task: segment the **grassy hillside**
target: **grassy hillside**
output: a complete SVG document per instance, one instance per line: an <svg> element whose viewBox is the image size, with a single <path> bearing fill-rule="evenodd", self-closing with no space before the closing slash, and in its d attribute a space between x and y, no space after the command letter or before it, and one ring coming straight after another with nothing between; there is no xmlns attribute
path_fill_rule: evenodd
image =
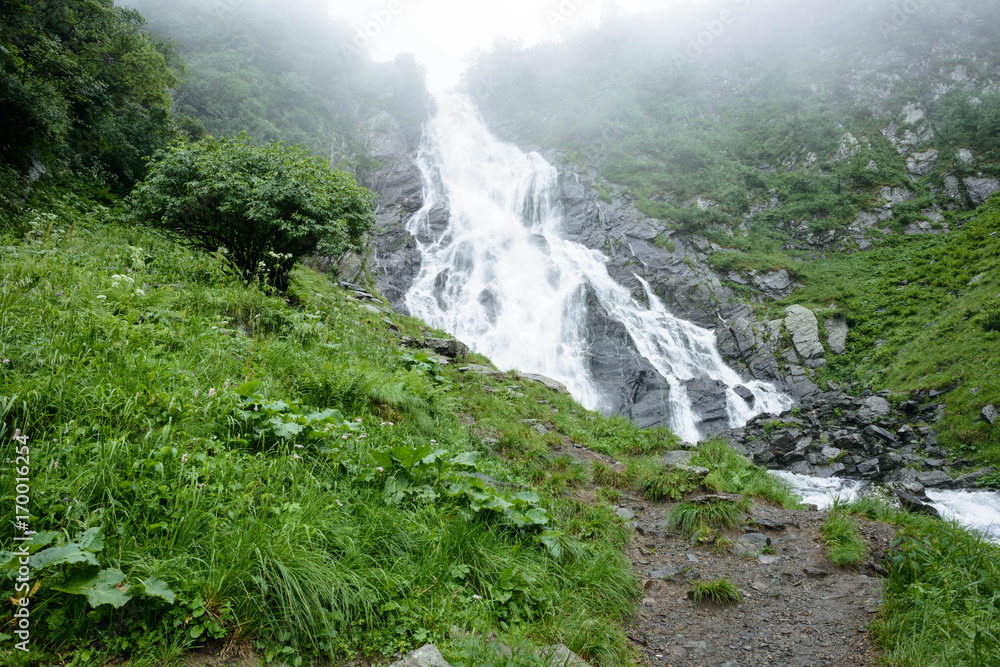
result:
<svg viewBox="0 0 1000 667"><path fill-rule="evenodd" d="M859 211L876 205L881 187L901 187L913 198L894 207L891 225L896 229L926 217L925 208L951 203L941 196L944 177L998 173L1000 101L994 85L998 59L997 35L980 28L996 13L997 3L962 0L922 4L899 21L892 18L895 5L857 1L805 6L788 0L757 2L710 2L658 14L619 17L559 42L525 49L504 43L481 55L466 78L471 92L483 81L491 82L491 93L478 100L491 124L511 140L563 150L571 162L597 168L599 189L608 194L617 185L633 194L642 213L662 221L663 229L706 235L727 250L713 260L725 269L796 268L800 254L790 249L788 227L804 227L815 233L845 228ZM910 152L939 150L939 160L912 180L905 161ZM959 148L972 149L976 164L964 164L955 157ZM913 141L900 151L893 141L912 131Z"/></svg>
<svg viewBox="0 0 1000 667"><path fill-rule="evenodd" d="M96 664L105 656L133 654L148 662L168 658L209 638L248 642L266 655L344 654L359 651L387 654L443 636L449 625L557 641L607 664L623 664L627 654L621 621L638 590L620 551L627 534L607 505L593 507L562 495L585 480L587 471L571 461L548 456L550 441L523 420L558 417L579 441L606 451L657 452L678 442L668 434L644 433L620 420L602 418L539 386L514 391L493 380L462 375L400 345L388 325L310 269L298 270L286 301L227 276L214 256L192 254L146 232L123 225L113 211L64 207L37 220L25 243L8 235L0 244L3 270L0 298L0 417L5 448L26 435L30 449L31 529L36 532L31 638L37 651L71 652L79 664ZM0 544L12 549L15 477L9 463L0 478L5 517ZM394 316L395 326L422 337L419 323ZM8 574L17 564L5 554L0 565ZM13 580L4 580L5 598L13 594ZM504 481L482 482L472 472ZM484 442L481 428L496 436Z"/></svg>
<svg viewBox="0 0 1000 667"><path fill-rule="evenodd" d="M832 359L821 375L835 381L859 381L875 389L892 388L903 394L920 390L946 391L939 399L947 404L941 429L942 441L958 453L992 464L1000 463L1000 428L978 418L986 405L1000 405L1000 201L996 198L966 218L961 228L951 234L922 237L892 236L868 253L832 256L823 261L804 263L802 273L803 288L788 299L814 308L821 321L837 311L845 315L851 327L846 355Z"/></svg>

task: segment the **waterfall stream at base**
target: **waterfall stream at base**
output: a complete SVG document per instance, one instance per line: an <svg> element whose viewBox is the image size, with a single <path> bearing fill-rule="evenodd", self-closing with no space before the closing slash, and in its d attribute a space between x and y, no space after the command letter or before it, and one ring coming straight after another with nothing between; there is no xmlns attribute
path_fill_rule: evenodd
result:
<svg viewBox="0 0 1000 667"><path fill-rule="evenodd" d="M990 541L1000 544L1000 494L989 491L937 490L927 489L926 494L931 504L945 519L954 519L963 525L981 532ZM816 505L819 509L828 509L835 501L849 503L859 499L869 483L842 478L827 478L823 479L786 472L774 472L773 474L786 481L796 493L800 495L805 503Z"/></svg>
<svg viewBox="0 0 1000 667"><path fill-rule="evenodd" d="M407 228L418 240L423 265L405 299L412 314L466 342L475 351L486 355L501 368L542 374L564 382L576 399L591 410L608 406L590 370L586 324L588 294L595 298L607 314L624 326L638 351L669 385L669 425L680 437L692 443L700 438L697 416L684 383L701 378L725 384L729 423L735 428L763 411L777 415L790 407L793 401L765 382L745 381L722 361L713 332L673 317L644 281L646 307L609 276L603 254L562 238L563 213L556 169L537 153L526 153L495 138L483 124L471 99L451 93L437 98L438 113L426 126L418 162L424 179L424 207L409 220ZM447 228L434 228L429 212L446 201L450 213ZM753 408L733 390L742 385L754 394Z"/></svg>

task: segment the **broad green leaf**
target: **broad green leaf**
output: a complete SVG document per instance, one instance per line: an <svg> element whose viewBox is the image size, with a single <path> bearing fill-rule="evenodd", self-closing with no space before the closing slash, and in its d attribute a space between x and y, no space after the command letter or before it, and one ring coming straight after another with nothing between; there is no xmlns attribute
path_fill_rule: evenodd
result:
<svg viewBox="0 0 1000 667"><path fill-rule="evenodd" d="M549 518L545 512L538 508L533 508L527 512L525 516L535 525L547 525L549 522Z"/></svg>
<svg viewBox="0 0 1000 667"><path fill-rule="evenodd" d="M531 504L536 504L540 502L540 499L538 495L532 492L519 492L513 496L514 499L520 501Z"/></svg>
<svg viewBox="0 0 1000 667"><path fill-rule="evenodd" d="M475 468L477 463L481 456L481 454L477 452L464 452L456 456L449 460L449 463L456 466L463 466L473 468Z"/></svg>
<svg viewBox="0 0 1000 667"><path fill-rule="evenodd" d="M104 536L100 527L93 527L78 535L73 541L82 548L92 552L98 552L104 549Z"/></svg>
<svg viewBox="0 0 1000 667"><path fill-rule="evenodd" d="M280 424L273 426L273 431L276 436L286 439L291 439L302 432L304 427L300 424L289 422L281 422Z"/></svg>
<svg viewBox="0 0 1000 667"><path fill-rule="evenodd" d="M74 543L69 543L62 546L47 548L30 557L29 564L33 570L40 570L50 566L85 562L95 566L99 564L92 552L84 550Z"/></svg>
<svg viewBox="0 0 1000 667"><path fill-rule="evenodd" d="M257 390L263 385L262 381L253 380L255 381L249 381L236 387L235 392L239 395L245 397L250 397L254 395Z"/></svg>
<svg viewBox="0 0 1000 667"><path fill-rule="evenodd" d="M94 574L80 574L59 586L52 587L56 590L70 594L78 594L86 596L90 605L95 608L109 603L113 608L120 608L132 598L131 594L119 587L126 576L118 569L111 568L102 570Z"/></svg>
<svg viewBox="0 0 1000 667"><path fill-rule="evenodd" d="M164 600L170 604L173 604L176 598L175 594L164 581L154 577L150 577L142 580L131 589L131 593L144 594L150 597L156 597Z"/></svg>

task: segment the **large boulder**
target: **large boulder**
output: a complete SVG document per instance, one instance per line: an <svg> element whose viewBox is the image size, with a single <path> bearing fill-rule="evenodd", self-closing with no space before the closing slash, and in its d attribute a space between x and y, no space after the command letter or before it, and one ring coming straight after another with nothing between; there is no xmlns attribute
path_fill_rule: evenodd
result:
<svg viewBox="0 0 1000 667"><path fill-rule="evenodd" d="M849 332L849 328L845 316L838 314L827 319L824 324L827 336L827 342L830 349L835 355L842 355L846 350L846 339Z"/></svg>
<svg viewBox="0 0 1000 667"><path fill-rule="evenodd" d="M819 360L823 359L824 350L820 341L818 320L812 311L800 305L792 305L785 309L784 327L792 339L796 351L807 364L815 367L819 365Z"/></svg>
<svg viewBox="0 0 1000 667"><path fill-rule="evenodd" d="M970 177L963 180L970 200L976 206L983 204L994 194L1000 190L1000 181L994 178L978 178Z"/></svg>

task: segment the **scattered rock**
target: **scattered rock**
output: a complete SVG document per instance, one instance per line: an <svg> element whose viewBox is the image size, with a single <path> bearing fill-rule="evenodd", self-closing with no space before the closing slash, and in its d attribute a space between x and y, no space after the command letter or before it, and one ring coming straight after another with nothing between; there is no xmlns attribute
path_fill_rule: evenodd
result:
<svg viewBox="0 0 1000 667"><path fill-rule="evenodd" d="M731 549L732 553L738 557L745 558L757 558L765 548L771 544L771 539L761 533L748 533L737 538L734 542Z"/></svg>
<svg viewBox="0 0 1000 667"><path fill-rule="evenodd" d="M401 660L394 663L389 667L451 667L451 665L444 659L439 650L435 645L427 645L410 653Z"/></svg>
<svg viewBox="0 0 1000 667"><path fill-rule="evenodd" d="M563 644L548 646L540 650L539 654L544 660L544 664L553 667L591 667L588 663Z"/></svg>
<svg viewBox="0 0 1000 667"><path fill-rule="evenodd" d="M563 394L568 393L568 389L566 385L554 379L542 375L529 373L517 373L517 378L527 381L537 382L554 392Z"/></svg>
<svg viewBox="0 0 1000 667"><path fill-rule="evenodd" d="M983 408L980 414L980 418L992 425L994 425L998 417L1000 417L1000 410L994 405L990 404Z"/></svg>
<svg viewBox="0 0 1000 667"><path fill-rule="evenodd" d="M679 581L683 576L685 572L685 568L669 568L660 570L651 571L649 575L649 579L660 580L670 580Z"/></svg>
<svg viewBox="0 0 1000 667"><path fill-rule="evenodd" d="M459 341L446 339L432 338L427 338L422 345L426 348L432 350L436 353L448 358L453 359L466 356L470 351L467 345Z"/></svg>
<svg viewBox="0 0 1000 667"><path fill-rule="evenodd" d="M824 324L827 336L827 342L832 352L837 355L842 355L846 350L846 341L849 331L845 316L838 314L827 319Z"/></svg>
<svg viewBox="0 0 1000 667"><path fill-rule="evenodd" d="M890 414L892 407L886 399L879 396L874 396L866 399L861 407L858 411L858 418L862 423L871 424L885 417Z"/></svg>
<svg viewBox="0 0 1000 667"><path fill-rule="evenodd" d="M815 578L823 578L829 576L830 572L819 568L811 567L802 568L807 576Z"/></svg>

